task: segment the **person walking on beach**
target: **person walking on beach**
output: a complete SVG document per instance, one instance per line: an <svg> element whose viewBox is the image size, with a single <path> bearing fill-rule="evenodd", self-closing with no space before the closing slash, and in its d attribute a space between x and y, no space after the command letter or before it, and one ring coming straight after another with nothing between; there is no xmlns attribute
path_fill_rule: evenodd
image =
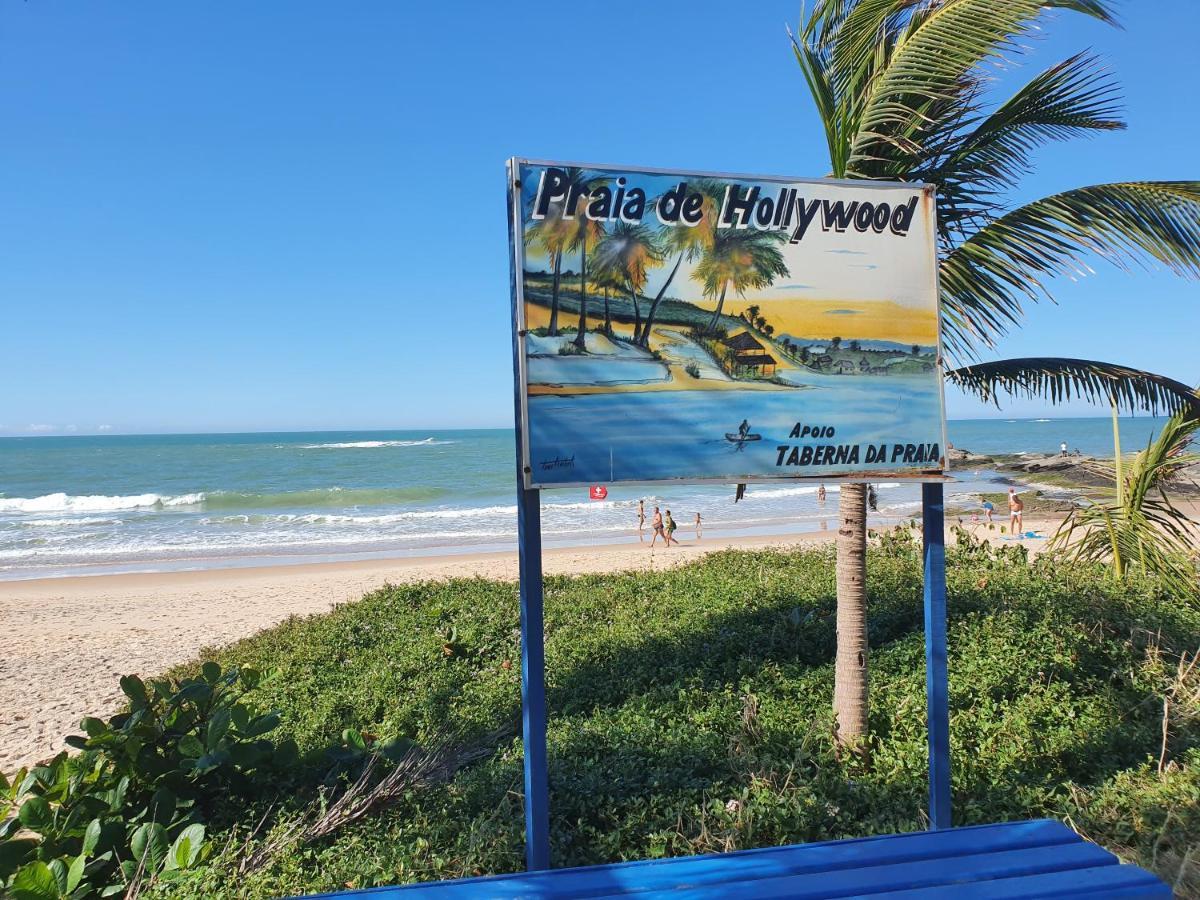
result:
<svg viewBox="0 0 1200 900"><path fill-rule="evenodd" d="M695 521L694 525L695 533L695 537L697 541L702 537L702 524L701 515L698 511L695 515Z"/></svg>
<svg viewBox="0 0 1200 900"><path fill-rule="evenodd" d="M637 513L638 517L638 526L639 540L644 542L644 528L646 517L643 498L638 500L638 509Z"/></svg>
<svg viewBox="0 0 1200 900"><path fill-rule="evenodd" d="M990 525L993 521L994 506L990 500L984 500L982 507L985 513L986 519Z"/></svg>
<svg viewBox="0 0 1200 900"><path fill-rule="evenodd" d="M1010 526L1013 535L1020 537L1023 531L1023 502L1016 493L1014 488L1010 487L1009 492Z"/></svg>
<svg viewBox="0 0 1200 900"><path fill-rule="evenodd" d="M659 507L655 506L653 512L651 521L652 527L652 535L651 548L653 548L659 536L666 538L664 531L663 517L659 510Z"/></svg>
<svg viewBox="0 0 1200 900"><path fill-rule="evenodd" d="M671 514L669 508L665 513L665 534L666 546L669 548L672 543L679 544L678 540L674 539L673 535L677 527L677 525Z"/></svg>

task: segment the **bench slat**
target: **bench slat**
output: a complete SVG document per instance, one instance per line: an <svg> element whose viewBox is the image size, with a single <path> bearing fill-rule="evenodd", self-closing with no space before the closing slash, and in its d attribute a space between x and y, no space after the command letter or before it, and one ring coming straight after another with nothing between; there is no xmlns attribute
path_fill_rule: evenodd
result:
<svg viewBox="0 0 1200 900"><path fill-rule="evenodd" d="M585 898L621 891L632 893L674 888L682 881L694 885L749 881L778 876L808 874L984 853L1081 843L1079 836L1061 822L1050 820L1030 821L881 836L673 858L442 881L319 895L350 900L359 896L389 896L396 891L423 892L427 900L461 900L485 896L497 900L519 900L526 897Z"/></svg>
<svg viewBox="0 0 1200 900"><path fill-rule="evenodd" d="M1118 860L1111 854L1093 844L1081 841L1067 845L972 855L836 871L746 880L737 878L723 884L691 885L685 882L674 888L635 894L640 900L723 900L732 894L731 881L736 880L736 896L747 900L826 900L826 898L891 896L895 891L926 893L932 888L947 886L963 894L979 882L1062 871L1118 866ZM605 896L610 897L628 896L628 892L617 890Z"/></svg>
<svg viewBox="0 0 1200 900"><path fill-rule="evenodd" d="M1172 900L1172 889L1152 874L1132 865L1107 866L995 880L970 884L917 889L886 894L887 900L954 900L965 897L974 900L1033 900L1037 898L1067 898L1082 897L1097 900Z"/></svg>

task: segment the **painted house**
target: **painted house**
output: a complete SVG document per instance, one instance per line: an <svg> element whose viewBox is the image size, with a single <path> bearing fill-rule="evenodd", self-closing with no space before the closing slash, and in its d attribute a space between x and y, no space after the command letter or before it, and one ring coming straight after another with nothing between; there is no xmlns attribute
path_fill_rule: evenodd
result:
<svg viewBox="0 0 1200 900"><path fill-rule="evenodd" d="M738 370L748 372L756 375L769 377L775 374L777 360L769 354L763 353L740 353L735 356L735 365Z"/></svg>
<svg viewBox="0 0 1200 900"><path fill-rule="evenodd" d="M752 335L748 331L744 331L735 336L729 338L723 342L737 355L765 352L764 345L760 342Z"/></svg>

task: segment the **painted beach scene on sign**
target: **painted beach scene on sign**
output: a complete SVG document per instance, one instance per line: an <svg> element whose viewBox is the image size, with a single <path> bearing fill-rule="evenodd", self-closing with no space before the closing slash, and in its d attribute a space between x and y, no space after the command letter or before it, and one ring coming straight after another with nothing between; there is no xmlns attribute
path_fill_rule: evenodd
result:
<svg viewBox="0 0 1200 900"><path fill-rule="evenodd" d="M513 161L514 264L517 268L516 326L524 402L527 484L537 486L687 479L736 481L930 472L943 469L945 453L932 195L918 185L878 185L637 171Z"/></svg>

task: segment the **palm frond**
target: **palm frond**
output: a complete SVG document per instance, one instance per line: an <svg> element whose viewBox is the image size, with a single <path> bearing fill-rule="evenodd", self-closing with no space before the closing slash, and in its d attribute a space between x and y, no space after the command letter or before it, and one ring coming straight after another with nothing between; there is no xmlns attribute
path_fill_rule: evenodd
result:
<svg viewBox="0 0 1200 900"><path fill-rule="evenodd" d="M967 77L983 60L1017 50L1015 40L1043 10L1042 0L1007 0L1003 4L988 0L948 0L930 11L916 29L905 33L884 65L877 69L866 88L850 153L849 168L858 169L861 163L868 167L892 146L909 153L908 143L937 119L921 108L930 102L951 101L973 87Z"/></svg>
<svg viewBox="0 0 1200 900"><path fill-rule="evenodd" d="M1158 262L1176 274L1200 278L1200 181L1166 181L1114 183L1074 189L1026 204L990 222L944 256L940 265L943 306L950 317L948 339L955 354L977 343L989 345L1019 319L1022 299L1035 301L1049 297L1046 281L1052 276L1086 274L1086 259L1094 254L1124 269L1135 263Z"/></svg>
<svg viewBox="0 0 1200 900"><path fill-rule="evenodd" d="M913 179L938 184L939 224L961 223L967 215L977 216L991 211L993 197L1031 170L1030 154L1036 147L1053 140L1063 140L1091 132L1124 129L1125 123L1118 118L1120 92L1096 55L1080 53L1041 72L990 114L979 118L965 134L951 133L945 154L930 159Z"/></svg>
<svg viewBox="0 0 1200 900"><path fill-rule="evenodd" d="M1115 14L1115 4L1104 0L1045 0L1043 5L1048 8L1060 8L1082 13L1098 19L1114 26L1120 26Z"/></svg>
<svg viewBox="0 0 1200 900"><path fill-rule="evenodd" d="M999 403L1000 394L1044 399L1056 404L1076 398L1094 402L1115 403L1119 409L1156 413L1162 410L1186 413L1200 418L1200 394L1187 385L1161 375L1115 364L1091 360L1051 357L1002 359L946 371L947 380L987 402Z"/></svg>

